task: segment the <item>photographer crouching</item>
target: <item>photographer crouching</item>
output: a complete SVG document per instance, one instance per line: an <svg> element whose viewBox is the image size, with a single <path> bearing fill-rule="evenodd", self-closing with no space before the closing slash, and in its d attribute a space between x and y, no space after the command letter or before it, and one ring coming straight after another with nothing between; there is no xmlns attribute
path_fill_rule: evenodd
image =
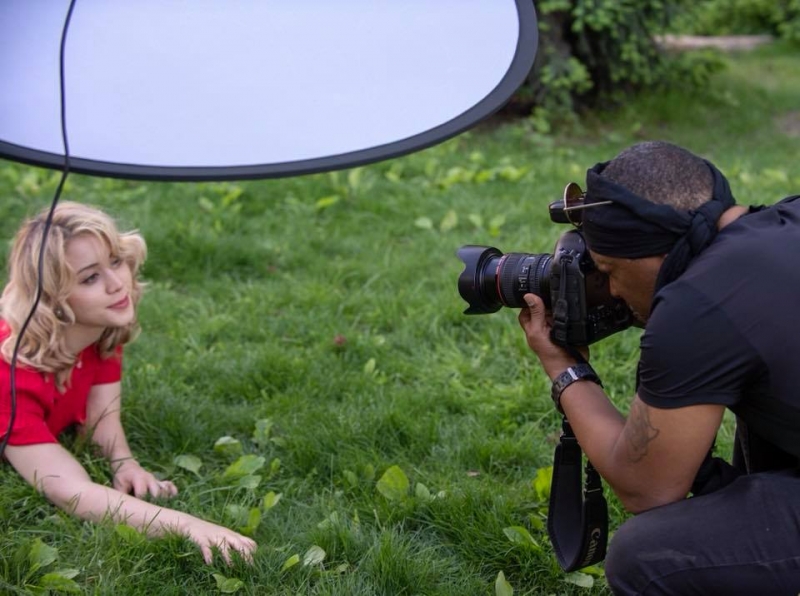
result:
<svg viewBox="0 0 800 596"><path fill-rule="evenodd" d="M577 213L589 252L599 271L607 274L610 294L625 301L644 327L636 390L627 419L619 413L596 382L583 379L566 385L556 397L588 458L630 512L639 514L623 524L612 540L606 562L607 579L616 594L797 594L800 589L800 495L800 389L795 376L800 345L800 271L795 254L800 245L800 200L789 199L765 209L736 206L725 177L711 164L675 145L653 142L638 144L588 171L584 208ZM530 292L519 318L529 343L551 380L578 364L570 353L552 342L542 298ZM709 455L726 407L738 416L737 440L732 466Z"/></svg>
<svg viewBox="0 0 800 596"><path fill-rule="evenodd" d="M643 329L635 394L625 418L603 392L599 376L584 358L589 350L562 341L553 332L559 316L558 296L523 283L519 294L525 305L518 316L529 345L554 383L552 397L589 461L633 516L614 534L606 557L605 574L614 594L681 595L796 594L800 592L800 386L796 372L800 345L800 194L768 207L737 207L725 178L711 163L677 146L662 142L645 142L626 149L610 162L600 163L587 172L587 193L568 192L563 210L584 239L588 254L582 259L607 278L608 292L626 304ZM736 440L731 464L711 455L726 407L737 416Z"/></svg>

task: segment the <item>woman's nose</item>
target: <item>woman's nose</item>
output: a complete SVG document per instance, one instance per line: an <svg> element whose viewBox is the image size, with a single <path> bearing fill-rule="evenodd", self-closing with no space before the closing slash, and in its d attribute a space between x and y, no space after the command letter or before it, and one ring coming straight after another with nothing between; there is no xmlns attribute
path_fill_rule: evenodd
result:
<svg viewBox="0 0 800 596"><path fill-rule="evenodd" d="M123 287L123 283L122 279L116 270L110 269L107 270L106 281L106 288L108 293L112 294L116 292Z"/></svg>

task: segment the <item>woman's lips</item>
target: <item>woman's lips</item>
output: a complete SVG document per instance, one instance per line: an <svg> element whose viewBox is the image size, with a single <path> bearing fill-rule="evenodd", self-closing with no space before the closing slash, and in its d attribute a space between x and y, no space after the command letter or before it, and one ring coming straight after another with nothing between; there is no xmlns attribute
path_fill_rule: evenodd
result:
<svg viewBox="0 0 800 596"><path fill-rule="evenodd" d="M110 306L109 308L117 310L122 310L127 308L130 302L129 296L125 296L123 299L116 303Z"/></svg>

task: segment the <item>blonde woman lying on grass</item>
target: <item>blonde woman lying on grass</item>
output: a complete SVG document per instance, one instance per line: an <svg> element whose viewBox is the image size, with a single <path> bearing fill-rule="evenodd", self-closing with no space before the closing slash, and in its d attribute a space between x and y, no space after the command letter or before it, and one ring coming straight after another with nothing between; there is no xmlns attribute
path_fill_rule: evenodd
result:
<svg viewBox="0 0 800 596"><path fill-rule="evenodd" d="M160 480L140 466L130 450L120 419L123 346L137 334L136 309L143 290L137 275L147 253L143 238L135 232L120 233L112 219L102 211L75 203L63 203L56 208L43 259L43 284L40 302L22 338L15 367L16 415L4 455L17 472L55 505L85 520L100 521L109 518L135 527L153 537L172 532L184 535L198 545L206 563L212 563L214 547L229 564L233 550L250 561L257 543L231 530L143 499L174 497L178 491L173 482ZM27 221L18 231L10 254L8 280L0 304L0 440L8 430L11 408L11 360L21 330L37 294L39 254L47 212ZM59 433L74 425L87 430L113 471L113 487L93 482L84 468L58 441Z"/></svg>

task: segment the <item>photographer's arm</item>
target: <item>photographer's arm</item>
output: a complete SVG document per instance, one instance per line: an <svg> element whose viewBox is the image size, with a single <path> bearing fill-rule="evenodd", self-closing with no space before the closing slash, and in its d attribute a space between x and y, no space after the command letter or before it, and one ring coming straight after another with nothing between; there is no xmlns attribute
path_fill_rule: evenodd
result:
<svg viewBox="0 0 800 596"><path fill-rule="evenodd" d="M702 405L671 409L652 408L635 396L627 419L619 412L599 386L590 381L579 381L569 386L561 395L561 405L580 444L589 459L620 499L628 511L639 512L685 498L700 466L711 446L722 419L724 406ZM569 354L550 341L550 328L545 319L544 307L539 298L532 296L532 307L520 312L520 323L525 331L529 345L539 358L546 373L552 379L576 362Z"/></svg>

